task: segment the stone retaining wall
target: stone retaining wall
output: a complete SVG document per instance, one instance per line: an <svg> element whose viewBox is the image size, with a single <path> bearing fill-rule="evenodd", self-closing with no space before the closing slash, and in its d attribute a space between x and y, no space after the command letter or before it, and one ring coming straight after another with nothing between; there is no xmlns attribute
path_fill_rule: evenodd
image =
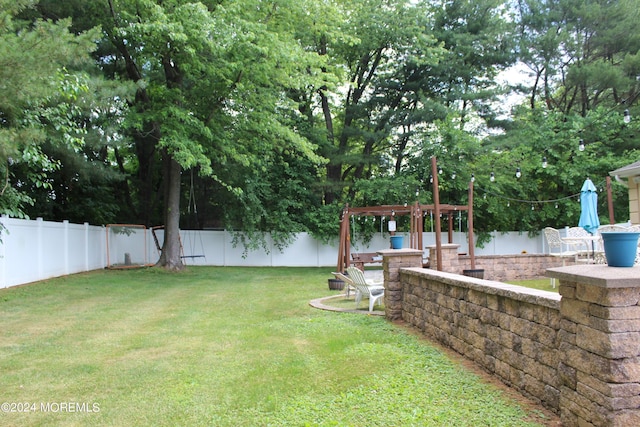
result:
<svg viewBox="0 0 640 427"><path fill-rule="evenodd" d="M540 291L452 274L419 268L411 268L400 271L400 279L403 285L402 310L402 319L419 329L426 335L464 355L508 385L518 390L524 395L555 412L559 411L560 381L557 370L558 358L558 336L561 322L559 310L560 296L554 293Z"/></svg>
<svg viewBox="0 0 640 427"><path fill-rule="evenodd" d="M624 427L640 425L640 267L618 268L605 265L577 265L549 269L547 275L559 280L559 294L421 268L421 251L407 250L382 251L385 282L385 315L390 319L401 318L435 340L457 351L526 396L559 414L563 427Z"/></svg>
<svg viewBox="0 0 640 427"><path fill-rule="evenodd" d="M519 254L511 255L475 256L475 268L486 270L483 278L500 282L518 280L526 280L535 278L544 277L546 270L550 268L561 267L563 264L563 260L557 257L541 254ZM469 256L459 256L460 271L466 269L470 269L471 262ZM574 264L571 259L565 259L565 264L570 265Z"/></svg>
<svg viewBox="0 0 640 427"><path fill-rule="evenodd" d="M545 254L529 254L525 253L510 255L494 255L476 256L474 269L484 269L484 279L499 281L525 280L535 278L544 277L547 269L576 264L572 258L562 258ZM440 270L460 274L465 270L471 270L471 258L467 255L458 255L459 244L442 244L442 266ZM429 251L430 268L437 269L436 245L431 245L426 247Z"/></svg>
<svg viewBox="0 0 640 427"><path fill-rule="evenodd" d="M559 337L558 374L560 381L560 413L563 426L611 426L618 427L640 426L640 267L624 268L609 267L605 265L588 265L551 269L548 274L560 280L559 290L561 297L561 328Z"/></svg>

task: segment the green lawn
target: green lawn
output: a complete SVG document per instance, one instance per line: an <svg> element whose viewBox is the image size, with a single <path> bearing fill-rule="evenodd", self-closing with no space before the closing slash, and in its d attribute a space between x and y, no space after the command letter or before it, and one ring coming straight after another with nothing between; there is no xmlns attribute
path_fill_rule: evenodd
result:
<svg viewBox="0 0 640 427"><path fill-rule="evenodd" d="M434 426L524 426L545 425L542 412L525 407L452 360L435 347L382 317L324 311L310 308L309 300L331 294L326 283L331 269L297 268L239 268L191 267L185 273L169 273L155 269L90 272L0 291L0 402L13 403L0 411L0 426Z"/></svg>
<svg viewBox="0 0 640 427"><path fill-rule="evenodd" d="M540 279L535 279L516 281L509 281L508 283L527 287L542 290L558 293L558 280L555 284L555 287L553 287L550 278L542 278Z"/></svg>

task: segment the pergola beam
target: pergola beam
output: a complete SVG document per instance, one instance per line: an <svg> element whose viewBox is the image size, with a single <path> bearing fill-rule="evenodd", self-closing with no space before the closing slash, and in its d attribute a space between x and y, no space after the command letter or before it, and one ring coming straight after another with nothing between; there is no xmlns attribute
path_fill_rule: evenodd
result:
<svg viewBox="0 0 640 427"><path fill-rule="evenodd" d="M390 205L385 205L365 207L351 207L347 204L343 209L341 221L337 271L344 272L344 269L350 265L350 249L351 245L350 238L350 226L349 221L352 216L389 216L414 215L411 221L410 242L412 248L422 250L422 223L423 225L422 215L427 212L435 212L437 207L433 204L420 204L416 201L414 204ZM454 213L469 210L469 206L465 205L461 205L439 204L439 212L448 217L450 223ZM453 233L449 232L449 244ZM420 218L414 217L419 214Z"/></svg>

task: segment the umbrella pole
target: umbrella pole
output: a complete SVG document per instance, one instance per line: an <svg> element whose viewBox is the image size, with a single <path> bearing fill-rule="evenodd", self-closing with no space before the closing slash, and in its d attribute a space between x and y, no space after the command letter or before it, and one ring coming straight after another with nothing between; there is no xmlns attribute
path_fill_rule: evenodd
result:
<svg viewBox="0 0 640 427"><path fill-rule="evenodd" d="M606 176L606 184L608 203L608 209L610 224L615 224L614 213L612 197L611 178L610 176Z"/></svg>

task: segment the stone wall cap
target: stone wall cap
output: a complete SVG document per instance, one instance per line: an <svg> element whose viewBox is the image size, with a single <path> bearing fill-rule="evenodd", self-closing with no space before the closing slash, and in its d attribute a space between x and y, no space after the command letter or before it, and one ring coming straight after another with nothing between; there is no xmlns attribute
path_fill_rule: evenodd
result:
<svg viewBox="0 0 640 427"><path fill-rule="evenodd" d="M460 244L446 243L441 244L442 249L443 248L456 248L460 247ZM427 245L424 247L430 249L437 248L437 245L433 244L434 245Z"/></svg>
<svg viewBox="0 0 640 427"><path fill-rule="evenodd" d="M489 280L475 278L431 269L415 267L403 268L399 271L409 274L426 277L437 277L440 282L480 291L489 294L507 297L515 300L547 307L555 309L559 309L559 305L561 297L558 293L541 290Z"/></svg>
<svg viewBox="0 0 640 427"><path fill-rule="evenodd" d="M383 256L396 256L411 255L415 255L417 254L422 255L423 251L416 249L407 248L403 248L401 249L390 249L378 250L377 253Z"/></svg>
<svg viewBox="0 0 640 427"><path fill-rule="evenodd" d="M547 276L558 279L601 287L612 288L640 287L640 267L612 267L602 264L596 264L594 265L578 265L563 267L553 268L546 270Z"/></svg>

